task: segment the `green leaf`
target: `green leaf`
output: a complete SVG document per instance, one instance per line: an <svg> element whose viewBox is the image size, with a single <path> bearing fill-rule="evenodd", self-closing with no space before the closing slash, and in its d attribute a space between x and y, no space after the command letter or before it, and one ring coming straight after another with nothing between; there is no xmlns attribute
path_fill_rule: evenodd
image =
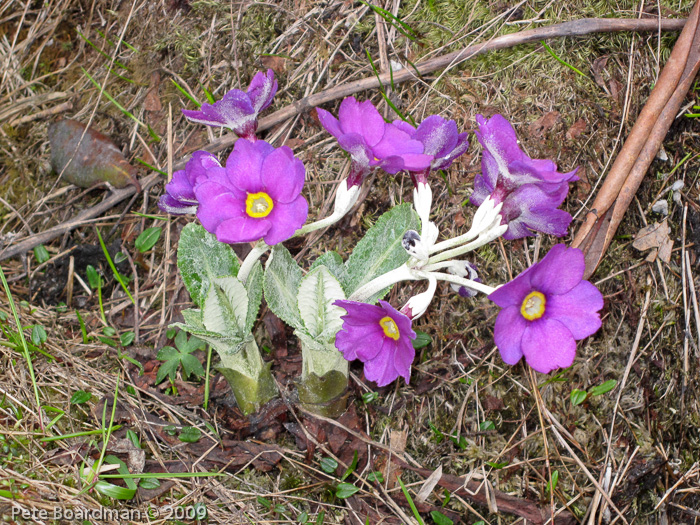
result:
<svg viewBox="0 0 700 525"><path fill-rule="evenodd" d="M194 303L201 306L206 298L211 281L217 277L237 276L240 265L238 259L230 246L219 242L214 235L207 232L201 225L190 223L181 232L178 249L178 265L184 282Z"/></svg>
<svg viewBox="0 0 700 525"><path fill-rule="evenodd" d="M120 341L122 346L128 346L132 344L135 339L135 333L131 331L124 333L120 335Z"/></svg>
<svg viewBox="0 0 700 525"><path fill-rule="evenodd" d="M87 403L92 398L91 394L83 390L79 390L74 393L71 397L70 402L72 404L77 404L75 405Z"/></svg>
<svg viewBox="0 0 700 525"><path fill-rule="evenodd" d="M486 464L493 468L497 470L501 469L505 467L510 463L506 462L491 462L487 461Z"/></svg>
<svg viewBox="0 0 700 525"><path fill-rule="evenodd" d="M585 401L588 396L588 394L585 390L573 389L570 396L571 401L572 405L577 406L581 404Z"/></svg>
<svg viewBox="0 0 700 525"><path fill-rule="evenodd" d="M440 512L433 509L430 514L433 520L436 525L453 525L453 521L449 518Z"/></svg>
<svg viewBox="0 0 700 525"><path fill-rule="evenodd" d="M340 483L337 487L336 492L336 496L341 499L345 499L352 496L360 490L359 488L351 484L347 483Z"/></svg>
<svg viewBox="0 0 700 525"><path fill-rule="evenodd" d="M334 300L345 299L345 295L340 284L325 266L320 267L308 273L302 280L300 284L297 299L299 312L307 331L313 338L317 338L326 331L333 339L342 326L341 316L345 314L345 310L340 307L333 305Z"/></svg>
<svg viewBox="0 0 700 525"><path fill-rule="evenodd" d="M31 335L31 339L32 343L36 346L40 346L44 344L47 339L47 335L46 331L43 326L39 325L34 325L32 329Z"/></svg>
<svg viewBox="0 0 700 525"><path fill-rule="evenodd" d="M309 272L313 271L320 266L325 266L337 280L342 284L347 278L346 274L347 272L341 256L336 251L328 251L318 257L310 267Z"/></svg>
<svg viewBox="0 0 700 525"><path fill-rule="evenodd" d="M264 293L266 301L272 312L289 325L296 329L305 329L298 309L297 296L302 277L302 270L285 247L277 244L271 251L266 267L264 277Z"/></svg>
<svg viewBox="0 0 700 525"><path fill-rule="evenodd" d="M122 252L120 251L115 254L113 261L115 265L117 265L127 260L127 256Z"/></svg>
<svg viewBox="0 0 700 525"><path fill-rule="evenodd" d="M367 475L367 477L368 481L372 482L383 483L384 479L383 474L379 471L374 471Z"/></svg>
<svg viewBox="0 0 700 525"><path fill-rule="evenodd" d="M151 227L144 230L137 238L135 242L135 247L142 253L144 253L152 248L156 243L160 237L162 232L162 227Z"/></svg>
<svg viewBox="0 0 700 525"><path fill-rule="evenodd" d="M180 353L177 349L171 346L164 346L158 353L156 357L157 360L166 361L178 357Z"/></svg>
<svg viewBox="0 0 700 525"><path fill-rule="evenodd" d="M556 471L551 472L551 483L547 483L547 493L550 493L555 490L558 483L558 480L559 474L558 470L554 470Z"/></svg>
<svg viewBox="0 0 700 525"><path fill-rule="evenodd" d="M142 479L139 484L139 487L148 490L157 489L160 485L160 481L156 478L148 478L146 479Z"/></svg>
<svg viewBox="0 0 700 525"><path fill-rule="evenodd" d="M91 265L87 265L86 270L88 281L89 286L93 290L97 288L101 285L101 278L99 274L95 268Z"/></svg>
<svg viewBox="0 0 700 525"><path fill-rule="evenodd" d="M343 287L349 297L354 291L375 278L404 264L410 258L402 245L402 240L406 231L419 228L419 220L410 202L395 207L382 215L356 246L346 263L347 277ZM387 289L376 294L368 302L372 303L384 296L389 291Z"/></svg>
<svg viewBox="0 0 700 525"><path fill-rule="evenodd" d="M161 383L166 377L170 377L171 380L174 380L180 362L179 359L172 359L166 361L159 367L156 378L156 384Z"/></svg>
<svg viewBox="0 0 700 525"><path fill-rule="evenodd" d="M495 426L493 422L494 421L488 420L484 421L480 424L480 430L483 431L495 430Z"/></svg>
<svg viewBox="0 0 700 525"><path fill-rule="evenodd" d="M324 457L320 462L321 469L325 472L329 474L333 474L336 470L338 466L338 462L334 459L329 457Z"/></svg>
<svg viewBox="0 0 700 525"><path fill-rule="evenodd" d="M417 337L412 342L414 349L418 350L427 346L433 341L430 335L426 333L419 330L415 330Z"/></svg>
<svg viewBox="0 0 700 525"><path fill-rule="evenodd" d="M189 426L183 427L179 436L179 440L184 442L191 443L197 442L201 437L201 432L198 428Z"/></svg>
<svg viewBox="0 0 700 525"><path fill-rule="evenodd" d="M614 380L609 380L605 382L600 385L590 388L590 396L598 396L609 392L614 389L617 385L617 381L613 379Z"/></svg>
<svg viewBox="0 0 700 525"><path fill-rule="evenodd" d="M244 331L246 333L250 333L257 318L262 300L263 290L263 273L262 264L258 261L254 265L249 274L245 284L248 297L248 308Z"/></svg>
<svg viewBox="0 0 700 525"><path fill-rule="evenodd" d="M367 392L362 395L362 399L365 404L368 404L374 402L377 398L378 400L379 393L377 392Z"/></svg>
<svg viewBox="0 0 700 525"><path fill-rule="evenodd" d="M193 374L198 378L204 376L205 372L203 367L199 360L195 357L189 354L183 355L180 359L183 369L185 378L189 377Z"/></svg>
<svg viewBox="0 0 700 525"><path fill-rule="evenodd" d="M270 510L272 507L272 502L266 498L265 498L261 496L257 496L257 502L262 505L267 509Z"/></svg>
<svg viewBox="0 0 700 525"><path fill-rule="evenodd" d="M359 457L358 452L356 449L353 456L353 460L344 473L341 478L341 482L342 481L348 478L353 471L357 468Z"/></svg>
<svg viewBox="0 0 700 525"><path fill-rule="evenodd" d="M98 481L93 488L100 494L119 500L132 500L136 493L136 490L118 486L104 481Z"/></svg>
<svg viewBox="0 0 700 525"><path fill-rule="evenodd" d="M50 258L49 252L42 243L34 248L34 255L37 261L37 263L41 264L49 260Z"/></svg>

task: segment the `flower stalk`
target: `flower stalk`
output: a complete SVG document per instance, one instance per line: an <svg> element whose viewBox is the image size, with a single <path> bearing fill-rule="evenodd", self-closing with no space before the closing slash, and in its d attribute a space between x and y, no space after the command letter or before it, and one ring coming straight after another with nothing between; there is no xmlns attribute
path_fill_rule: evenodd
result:
<svg viewBox="0 0 700 525"><path fill-rule="evenodd" d="M256 411L267 402L277 396L278 390L270 371L270 364L265 364L261 357L257 344L253 338L243 344L242 348L237 353L217 352L222 360L218 369L226 379L231 387L237 403L244 415L248 415Z"/></svg>

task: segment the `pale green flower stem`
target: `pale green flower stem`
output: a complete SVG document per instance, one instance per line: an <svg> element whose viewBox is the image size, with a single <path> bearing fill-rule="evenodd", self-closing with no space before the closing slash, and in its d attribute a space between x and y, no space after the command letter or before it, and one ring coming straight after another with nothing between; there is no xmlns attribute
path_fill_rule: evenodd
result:
<svg viewBox="0 0 700 525"><path fill-rule="evenodd" d="M302 406L312 412L326 417L337 418L347 409L348 388L348 362L332 343L317 346L306 344L302 341L302 356L303 362L301 378L298 384L298 390L299 400Z"/></svg>
<svg viewBox="0 0 700 525"><path fill-rule="evenodd" d="M248 415L256 411L269 401L278 395L278 389L270 371L270 364L265 364L255 341L250 339L236 354L218 352L221 362L218 369L230 384L237 403L244 415Z"/></svg>

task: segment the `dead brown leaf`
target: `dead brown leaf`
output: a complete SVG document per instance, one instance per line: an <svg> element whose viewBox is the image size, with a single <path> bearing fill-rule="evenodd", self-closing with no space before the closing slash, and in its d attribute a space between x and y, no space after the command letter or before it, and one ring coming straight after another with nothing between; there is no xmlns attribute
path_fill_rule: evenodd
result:
<svg viewBox="0 0 700 525"><path fill-rule="evenodd" d="M561 117L559 111L550 111L538 119L529 126L529 131L530 135L541 139L549 131L559 122Z"/></svg>
<svg viewBox="0 0 700 525"><path fill-rule="evenodd" d="M566 135L567 140L571 141L577 139L582 133L586 131L587 127L587 123L585 119L582 118L578 120L567 130Z"/></svg>
<svg viewBox="0 0 700 525"><path fill-rule="evenodd" d="M670 230L666 218L660 223L655 223L641 229L637 234L633 243L633 247L641 251L653 249L658 249L658 256L666 263L670 262L673 244L673 240L669 236ZM651 261L655 260L655 252L650 255Z"/></svg>

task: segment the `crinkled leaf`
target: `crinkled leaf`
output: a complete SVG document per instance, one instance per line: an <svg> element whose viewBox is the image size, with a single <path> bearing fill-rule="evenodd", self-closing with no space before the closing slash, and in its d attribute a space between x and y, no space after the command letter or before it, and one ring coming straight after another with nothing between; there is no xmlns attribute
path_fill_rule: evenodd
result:
<svg viewBox="0 0 700 525"><path fill-rule="evenodd" d="M239 261L230 246L219 242L214 235L207 232L201 225L190 223L181 232L178 249L178 265L184 282L195 304L201 306L207 296L211 281L217 277L236 276L240 267Z"/></svg>
<svg viewBox="0 0 700 525"><path fill-rule="evenodd" d="M408 260L408 255L402 244L402 239L406 231L419 229L419 220L410 202L395 207L382 215L356 246L346 263L347 275L344 284L344 288L348 296L363 285L377 277L402 265ZM373 297L367 302L374 302L389 292L387 288Z"/></svg>
<svg viewBox="0 0 700 525"><path fill-rule="evenodd" d="M245 326L245 332L251 332L259 311L262 299L263 289L263 270L260 261L256 262L248 276L245 285L248 296L248 308Z"/></svg>
<svg viewBox="0 0 700 525"><path fill-rule="evenodd" d="M345 295L340 284L326 266L319 266L318 268L308 273L301 281L298 294L298 306L300 314L308 333L313 337L317 337L326 330L335 334L342 326L341 316L345 314L345 310L332 304L335 300L345 299Z"/></svg>
<svg viewBox="0 0 700 525"><path fill-rule="evenodd" d="M183 351L187 345L188 339L187 333L183 331L181 331L176 334L174 341L175 345L178 350Z"/></svg>
<svg viewBox="0 0 700 525"><path fill-rule="evenodd" d="M296 329L302 329L304 325L300 315L297 303L298 290L302 279L302 271L287 249L281 245L276 245L272 250L266 266L264 277L264 292L266 301L272 312L289 325Z"/></svg>
<svg viewBox="0 0 700 525"><path fill-rule="evenodd" d="M202 320L202 311L199 309L188 309L181 312L185 321L185 323L194 327L204 329L204 326Z"/></svg>
<svg viewBox="0 0 700 525"><path fill-rule="evenodd" d="M341 257L336 251L330 251L324 253L315 260L310 269L310 272L322 265L328 268L332 275L341 283L345 282L347 270Z"/></svg>
<svg viewBox="0 0 700 525"><path fill-rule="evenodd" d="M248 299L247 292L243 284L235 277L214 278L203 306L203 323L206 329L212 332L228 335L244 335L248 310Z"/></svg>

